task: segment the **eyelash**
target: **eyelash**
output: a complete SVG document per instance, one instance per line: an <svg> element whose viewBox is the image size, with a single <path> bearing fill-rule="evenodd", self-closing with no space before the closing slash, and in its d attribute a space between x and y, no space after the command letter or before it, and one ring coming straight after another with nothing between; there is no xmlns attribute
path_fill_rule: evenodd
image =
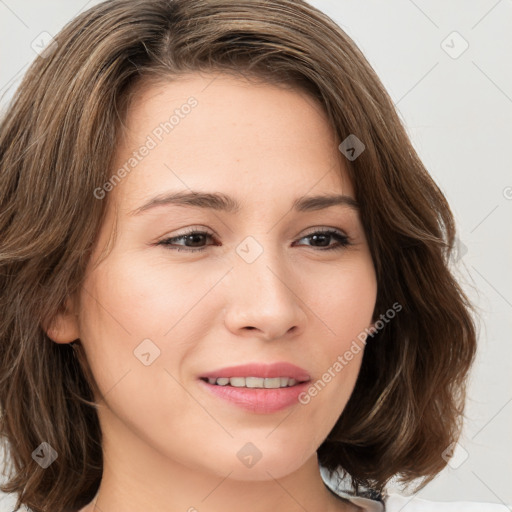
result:
<svg viewBox="0 0 512 512"><path fill-rule="evenodd" d="M202 231L194 229L193 229L175 237L167 238L162 240L155 245L163 245L166 249L189 252L197 252L204 251L208 246L197 248L183 248L186 246L173 246L173 243L178 240L185 238L191 235L205 235L211 238L215 235L206 231ZM317 248L317 250L322 251L341 250L351 245L350 238L336 230L330 229L319 229L302 237L299 240L312 237L319 234L330 236L337 239L337 245L325 248Z"/></svg>

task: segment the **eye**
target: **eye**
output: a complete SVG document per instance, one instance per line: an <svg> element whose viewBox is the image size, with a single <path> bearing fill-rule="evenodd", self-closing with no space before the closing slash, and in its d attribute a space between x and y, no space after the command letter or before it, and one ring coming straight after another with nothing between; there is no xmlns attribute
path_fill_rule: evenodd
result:
<svg viewBox="0 0 512 512"><path fill-rule="evenodd" d="M322 251L331 250L340 250L352 244L351 243L349 237L337 230L329 229L317 229L317 230L301 238L301 240L308 239L314 244L307 244ZM333 239L336 240L335 246L328 242ZM320 245L314 245L318 243Z"/></svg>
<svg viewBox="0 0 512 512"><path fill-rule="evenodd" d="M208 240L212 240L214 237L212 233L206 231L202 231L192 228L192 229L178 236L164 239L156 244L172 250L192 252L204 251L207 246L203 244ZM321 251L334 250L340 250L352 244L351 243L349 237L337 230L331 229L318 229L298 240L310 240L309 244L299 244L316 248ZM333 238L335 241L334 245L332 242ZM218 244L209 244L212 245L220 245Z"/></svg>
<svg viewBox="0 0 512 512"><path fill-rule="evenodd" d="M172 250L194 252L203 251L206 247L201 245L205 240L213 238L213 234L205 231L200 231L196 229L192 229L178 236L164 239L157 243L156 245L162 245L167 248ZM177 241L182 241L187 245L180 245Z"/></svg>

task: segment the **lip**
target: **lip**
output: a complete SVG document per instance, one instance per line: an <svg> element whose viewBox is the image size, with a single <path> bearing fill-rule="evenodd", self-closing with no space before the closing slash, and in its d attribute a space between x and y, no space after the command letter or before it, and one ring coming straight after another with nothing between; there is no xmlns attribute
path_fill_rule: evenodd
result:
<svg viewBox="0 0 512 512"><path fill-rule="evenodd" d="M231 403L240 408L256 413L267 414L279 411L298 403L299 395L307 389L311 378L307 371L295 365L285 362L278 362L270 364L253 363L222 368L203 374L199 377L199 385L210 393ZM293 386L282 388L249 388L214 385L210 384L206 379L216 377L248 377L251 376L263 378L288 377L294 379L298 382Z"/></svg>
<svg viewBox="0 0 512 512"><path fill-rule="evenodd" d="M290 363L284 362L277 362L272 364L256 363L250 363L242 365L221 368L201 375L200 378L239 377L251 377L249 376L264 378L287 377L295 379L296 381L303 382L312 379L306 370Z"/></svg>
<svg viewBox="0 0 512 512"><path fill-rule="evenodd" d="M248 388L214 385L210 384L206 381L199 379L199 384L207 391L220 398L232 403L236 406L254 413L264 414L268 414L282 410L295 404L299 403L299 395L308 388L309 382L298 383L290 387L272 389Z"/></svg>

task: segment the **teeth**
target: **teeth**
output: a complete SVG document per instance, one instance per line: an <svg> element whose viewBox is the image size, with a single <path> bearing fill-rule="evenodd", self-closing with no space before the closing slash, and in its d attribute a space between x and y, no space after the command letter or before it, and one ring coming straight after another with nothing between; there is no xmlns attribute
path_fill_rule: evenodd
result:
<svg viewBox="0 0 512 512"><path fill-rule="evenodd" d="M242 377L232 377L234 378L230 378L229 381L230 385L234 387L247 387L246 384L246 379Z"/></svg>
<svg viewBox="0 0 512 512"><path fill-rule="evenodd" d="M224 377L218 378L208 378L208 384L225 386L229 384L233 387L262 388L269 389L274 389L293 386L298 382L295 379L286 377L264 378L256 377L234 377L228 378Z"/></svg>
<svg viewBox="0 0 512 512"><path fill-rule="evenodd" d="M264 378L250 377L246 377L248 378L241 378L235 379L241 384L233 384L234 378L230 379L231 386L232 385L240 385L241 387L245 385L246 387L251 388L262 388L267 387L263 385L265 380Z"/></svg>
<svg viewBox="0 0 512 512"><path fill-rule="evenodd" d="M279 388L281 384L280 385L281 380L280 377L276 377L278 378L265 378L264 381L264 388L270 388L272 389Z"/></svg>

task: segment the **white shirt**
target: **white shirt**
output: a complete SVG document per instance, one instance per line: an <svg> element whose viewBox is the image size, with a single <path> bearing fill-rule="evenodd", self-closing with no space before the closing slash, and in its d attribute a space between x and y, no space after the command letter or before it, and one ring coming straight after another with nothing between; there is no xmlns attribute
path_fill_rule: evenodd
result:
<svg viewBox="0 0 512 512"><path fill-rule="evenodd" d="M347 486L347 481L341 480L337 485L333 479L329 479L327 470L320 465L320 471L323 481L331 491L353 504L358 506L365 512L510 512L509 506L499 504L468 502L435 502L414 497L406 497L395 494L391 494L381 502L376 500L362 497L357 497L350 493Z"/></svg>

